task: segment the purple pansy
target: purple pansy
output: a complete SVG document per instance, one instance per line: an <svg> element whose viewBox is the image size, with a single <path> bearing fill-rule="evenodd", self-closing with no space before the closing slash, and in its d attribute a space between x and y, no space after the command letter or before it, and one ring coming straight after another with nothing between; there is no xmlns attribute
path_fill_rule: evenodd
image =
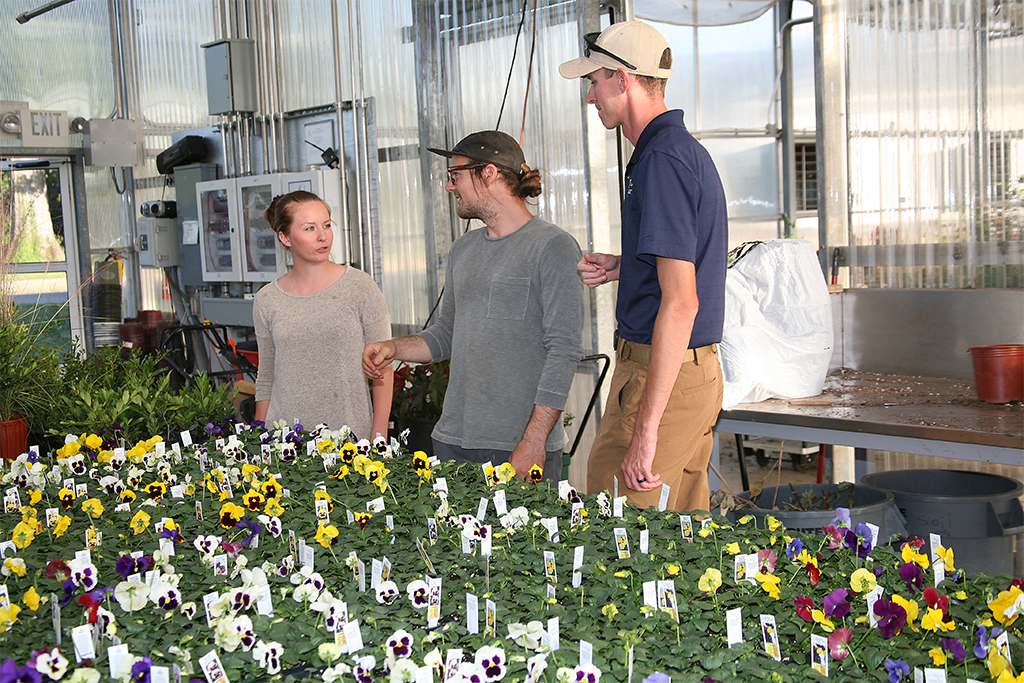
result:
<svg viewBox="0 0 1024 683"><path fill-rule="evenodd" d="M837 589L824 598L824 606L826 616L840 618L846 615L850 610L850 604L847 600L849 592L845 589Z"/></svg>
<svg viewBox="0 0 1024 683"><path fill-rule="evenodd" d="M875 615L879 617L877 627L883 637L887 639L891 638L902 629L905 624L907 615L906 610L901 606L893 601L883 599L879 599L875 603L873 610Z"/></svg>
<svg viewBox="0 0 1024 683"><path fill-rule="evenodd" d="M924 581L922 569L916 563L905 563L900 567L899 572L901 577L906 583L908 588L913 592L920 592L923 587Z"/></svg>
<svg viewBox="0 0 1024 683"><path fill-rule="evenodd" d="M965 649L959 640L955 638L946 638L941 640L941 644L942 648L951 654L955 662L959 663L964 661L966 657L966 653Z"/></svg>
<svg viewBox="0 0 1024 683"><path fill-rule="evenodd" d="M905 662L901 660L895 660L887 658L884 663L885 668L888 673L888 680L892 683L900 683L904 677L909 675L910 671L909 665Z"/></svg>

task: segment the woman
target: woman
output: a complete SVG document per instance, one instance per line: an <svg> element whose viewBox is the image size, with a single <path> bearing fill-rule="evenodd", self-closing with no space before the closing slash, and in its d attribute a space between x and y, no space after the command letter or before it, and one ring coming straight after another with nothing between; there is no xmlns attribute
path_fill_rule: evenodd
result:
<svg viewBox="0 0 1024 683"><path fill-rule="evenodd" d="M360 270L331 262L330 255L334 237L329 208L317 195L304 191L297 191L276 197L264 215L280 240L292 253L293 269L256 293L253 313L260 358L256 389L256 419L268 422L297 420L308 428L321 422L336 430L348 425L356 439L372 439L379 434L386 438L393 388L392 373L372 383L372 395L361 369L361 355L366 344L390 338L390 321L384 297L372 279Z"/></svg>

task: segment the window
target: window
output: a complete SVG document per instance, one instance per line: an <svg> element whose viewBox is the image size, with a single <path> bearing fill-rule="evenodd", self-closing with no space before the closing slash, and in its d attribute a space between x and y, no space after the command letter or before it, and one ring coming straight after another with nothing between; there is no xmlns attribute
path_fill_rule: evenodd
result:
<svg viewBox="0 0 1024 683"><path fill-rule="evenodd" d="M795 148L796 182L796 208L797 212L817 211L818 205L817 171L816 164L816 148L814 142L808 143L796 143Z"/></svg>

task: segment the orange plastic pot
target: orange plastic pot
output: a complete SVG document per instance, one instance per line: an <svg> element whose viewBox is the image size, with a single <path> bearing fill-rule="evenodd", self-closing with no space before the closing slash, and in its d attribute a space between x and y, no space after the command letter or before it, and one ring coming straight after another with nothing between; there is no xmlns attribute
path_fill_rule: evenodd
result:
<svg viewBox="0 0 1024 683"><path fill-rule="evenodd" d="M0 421L0 458L5 461L13 460L28 450L28 427L26 418L16 414L11 419Z"/></svg>
<svg viewBox="0 0 1024 683"><path fill-rule="evenodd" d="M1006 403L1024 400L1024 345L988 345L969 348L972 355L978 398L983 401L991 403Z"/></svg>

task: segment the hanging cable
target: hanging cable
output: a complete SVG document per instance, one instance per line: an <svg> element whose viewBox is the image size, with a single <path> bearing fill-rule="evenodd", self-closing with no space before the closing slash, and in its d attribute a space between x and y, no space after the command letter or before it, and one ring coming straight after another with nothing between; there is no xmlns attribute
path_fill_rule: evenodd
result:
<svg viewBox="0 0 1024 683"><path fill-rule="evenodd" d="M537 0L534 0L531 46L528 67L526 88L524 96L523 110L521 122L521 130L519 138L520 147L522 147L524 139L525 133L527 110L532 74L532 66L534 58L537 32L536 28L537 8Z"/></svg>
<svg viewBox="0 0 1024 683"><path fill-rule="evenodd" d="M513 53L502 101L497 122L495 126L495 130L499 130L501 120L505 106L516 59L516 55L518 50L518 45L525 19L529 0L524 0L521 13L521 17L516 35L516 39L514 44Z"/></svg>

